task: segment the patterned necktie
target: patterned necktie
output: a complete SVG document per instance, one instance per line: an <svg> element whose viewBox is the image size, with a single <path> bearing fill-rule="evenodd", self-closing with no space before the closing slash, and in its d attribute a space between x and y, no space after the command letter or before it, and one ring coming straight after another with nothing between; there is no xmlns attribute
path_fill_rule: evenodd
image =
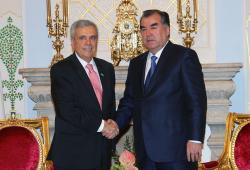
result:
<svg viewBox="0 0 250 170"><path fill-rule="evenodd" d="M100 106L102 109L102 89L100 81L98 76L96 72L94 71L93 66L92 64L87 64L86 68L88 69L89 73L89 78L91 82L93 88L96 96L98 100Z"/></svg>
<svg viewBox="0 0 250 170"><path fill-rule="evenodd" d="M155 56L151 56L151 66L149 71L148 72L147 77L146 75L145 85L144 83L145 87L145 91L147 89L153 74L155 70L157 64L156 63L157 57Z"/></svg>

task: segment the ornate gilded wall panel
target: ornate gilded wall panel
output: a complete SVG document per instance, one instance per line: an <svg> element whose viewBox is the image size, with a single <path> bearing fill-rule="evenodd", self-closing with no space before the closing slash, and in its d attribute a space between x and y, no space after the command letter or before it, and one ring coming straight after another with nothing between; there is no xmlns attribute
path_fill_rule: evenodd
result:
<svg viewBox="0 0 250 170"><path fill-rule="evenodd" d="M11 2L7 2L2 6L0 8L0 60L1 86L2 94L0 94L3 100L4 109L1 109L1 117L3 117L3 112L8 116L11 111L15 111L19 114L25 114L25 106L23 96L24 98L24 81L18 73L18 69L23 67L24 59L23 39L22 26L22 1L16 0L15 4L12 0Z"/></svg>
<svg viewBox="0 0 250 170"><path fill-rule="evenodd" d="M69 0L69 24L78 19L89 19L93 21L98 25L99 31L99 36L98 57L102 58L111 62L111 53L110 44L113 36L112 31L115 25L116 17L116 9L121 1L117 0L101 0L103 1L95 0ZM213 26L214 28L213 13L213 4L214 0L199 0L198 3L199 7L198 20L198 32L195 36L195 43L193 47L199 54L201 62L205 63L208 62L215 62L215 50L214 33ZM176 0L135 0L133 1L138 9L138 20L143 11L147 9L157 8L158 9L167 11L169 13L171 22L171 40L176 43L182 44L182 36L178 31L178 26L176 22L177 11L177 7ZM69 35L65 43L65 47L62 52L66 57L72 52L70 42ZM128 65L128 63L122 61L120 65ZM182 1L185 3L185 0ZM52 7L53 10L53 4Z"/></svg>

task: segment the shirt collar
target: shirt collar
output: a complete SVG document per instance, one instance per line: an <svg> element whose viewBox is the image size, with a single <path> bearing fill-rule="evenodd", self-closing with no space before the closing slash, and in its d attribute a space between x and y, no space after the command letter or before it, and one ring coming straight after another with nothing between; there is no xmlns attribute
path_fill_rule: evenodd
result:
<svg viewBox="0 0 250 170"><path fill-rule="evenodd" d="M77 58L83 67L86 68L87 64L92 64L94 68L95 66L96 68L96 65L93 58L91 60L89 63L84 60L83 59L79 57L79 56L75 51L75 54Z"/></svg>
<svg viewBox="0 0 250 170"><path fill-rule="evenodd" d="M151 56L156 56L157 57L157 61L158 61L161 55L163 50L168 43L170 41L167 41L165 45L155 54L154 54L150 52L149 51L148 58L151 58Z"/></svg>

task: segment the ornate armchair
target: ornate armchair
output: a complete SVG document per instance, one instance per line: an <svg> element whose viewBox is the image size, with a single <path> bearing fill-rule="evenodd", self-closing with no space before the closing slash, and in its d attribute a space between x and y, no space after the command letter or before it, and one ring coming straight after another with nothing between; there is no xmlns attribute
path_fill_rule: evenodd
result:
<svg viewBox="0 0 250 170"><path fill-rule="evenodd" d="M220 170L250 170L250 118L250 114L245 114L229 113L226 124L225 137L224 148L222 153L220 157L217 161L214 161L203 163L199 165L199 169L206 170L213 170L211 169Z"/></svg>
<svg viewBox="0 0 250 170"><path fill-rule="evenodd" d="M11 169L19 170L23 169L28 170L45 170L50 169L50 162L46 162L46 157L48 152L49 146L49 137L48 118L32 119L17 119L14 117L7 120L0 120L0 165L1 169Z"/></svg>

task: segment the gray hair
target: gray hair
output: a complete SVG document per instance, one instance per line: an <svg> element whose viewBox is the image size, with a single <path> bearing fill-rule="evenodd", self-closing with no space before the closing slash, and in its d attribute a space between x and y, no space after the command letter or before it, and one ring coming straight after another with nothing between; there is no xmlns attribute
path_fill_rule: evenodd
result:
<svg viewBox="0 0 250 170"><path fill-rule="evenodd" d="M70 34L71 40L73 40L75 35L75 30L78 28L82 28L91 26L95 28L97 33L97 37L98 35L98 29L95 23L89 20L78 20L74 22L71 26L70 30Z"/></svg>

